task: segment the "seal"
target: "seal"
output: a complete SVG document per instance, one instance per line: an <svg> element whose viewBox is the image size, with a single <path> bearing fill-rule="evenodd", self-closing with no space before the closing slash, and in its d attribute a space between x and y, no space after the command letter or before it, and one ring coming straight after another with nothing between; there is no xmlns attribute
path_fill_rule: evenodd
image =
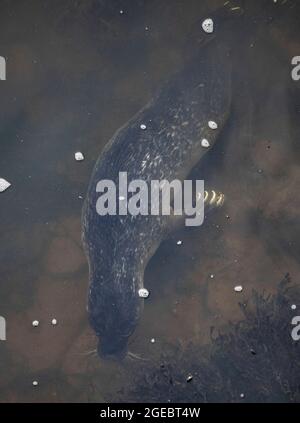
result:
<svg viewBox="0 0 300 423"><path fill-rule="evenodd" d="M96 209L96 203L99 195L96 191L97 182L104 179L112 180L118 188L118 172L127 172L129 180L141 179L149 183L153 180L184 180L205 153L211 149L219 137L228 117L231 103L231 70L228 47L225 43L213 40L202 48L198 52L181 71L170 79L150 102L118 131L107 144L96 163L90 181L84 205L82 221L84 246L88 260L90 281L88 300L89 321L99 339L98 354L105 358L114 357L120 359L126 356L128 339L134 331L139 319L145 300L139 296L139 290L143 288L144 271L147 264L161 243L175 227L171 216L113 215L98 216Z"/></svg>

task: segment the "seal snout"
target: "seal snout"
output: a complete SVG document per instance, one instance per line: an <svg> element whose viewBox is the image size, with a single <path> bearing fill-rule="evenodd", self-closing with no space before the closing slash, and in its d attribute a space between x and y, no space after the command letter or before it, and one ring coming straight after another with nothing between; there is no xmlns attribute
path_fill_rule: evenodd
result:
<svg viewBox="0 0 300 423"><path fill-rule="evenodd" d="M108 340L104 339L99 339L98 345L97 347L97 351L100 358L105 359L117 360L118 361L122 360L126 357L127 353L127 339L123 339L119 340L109 339Z"/></svg>

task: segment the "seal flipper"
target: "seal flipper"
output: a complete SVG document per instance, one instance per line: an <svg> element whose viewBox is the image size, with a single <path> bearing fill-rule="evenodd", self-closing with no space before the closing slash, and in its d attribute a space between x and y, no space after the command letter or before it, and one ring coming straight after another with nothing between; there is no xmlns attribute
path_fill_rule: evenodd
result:
<svg viewBox="0 0 300 423"><path fill-rule="evenodd" d="M222 192L214 190L205 190L204 193L203 204L204 202L204 214L206 209L208 213L213 210L219 208L223 206L225 200L225 196ZM192 217L184 213L180 215L175 215L173 207L171 207L171 215L166 218L166 222L167 232L170 233L177 230L182 229L185 225L185 220ZM200 192L196 193L196 199L203 194Z"/></svg>

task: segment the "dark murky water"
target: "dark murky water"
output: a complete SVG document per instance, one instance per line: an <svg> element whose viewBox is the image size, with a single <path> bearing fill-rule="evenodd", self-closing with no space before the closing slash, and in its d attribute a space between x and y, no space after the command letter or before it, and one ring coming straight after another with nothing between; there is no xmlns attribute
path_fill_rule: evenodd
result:
<svg viewBox="0 0 300 423"><path fill-rule="evenodd" d="M99 360L91 351L95 349L96 340L87 323L86 306L88 271L80 240L81 235L80 216L82 203L93 166L100 152L113 133L142 107L170 74L184 66L187 35L195 22L223 5L224 1L135 0L129 1L64 0L15 2L3 0L0 7L0 54L7 58L7 81L1 81L1 107L0 176L11 182L13 187L0 195L1 242L0 247L0 314L7 319L7 341L0 342L0 401L17 401L102 401L116 399L118 393L132 387L132 374L145 363L141 360L120 364ZM300 198L299 143L300 83L291 79L291 58L300 54L300 12L296 1L250 1L239 2L248 14L253 33L236 34L236 46L245 45L235 57L232 112L228 124L217 145L194 171L194 175L226 193L225 207L211 215L201 228L181 231L164 242L146 270L145 284L153 293L147 301L141 321L130 343L130 350L150 363L158 360L166 345L210 345L210 327L226 331L229 321L236 322L243 318L238 302L247 301L252 291L274 293L278 283L288 271L294 284L299 282L300 239L298 235ZM74 151L82 151L86 157L82 163L74 161ZM240 284L245 288L238 295L232 288ZM37 328L31 327L34 319L41 321ZM58 326L51 326L52 317L58 320ZM32 387L32 380L39 380L39 387Z"/></svg>

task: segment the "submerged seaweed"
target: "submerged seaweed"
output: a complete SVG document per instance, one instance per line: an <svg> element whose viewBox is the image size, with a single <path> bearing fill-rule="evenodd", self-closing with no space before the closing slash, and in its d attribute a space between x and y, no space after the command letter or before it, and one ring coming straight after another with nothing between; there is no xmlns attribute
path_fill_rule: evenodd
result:
<svg viewBox="0 0 300 423"><path fill-rule="evenodd" d="M291 304L297 303L300 298L300 291L298 287L292 286L288 274L279 285L277 293L273 295L258 294L254 290L249 301L240 305L245 318L237 324L229 324L229 330L227 334L217 334L214 339L212 329L212 344L205 348L190 344L186 349L169 347L168 352L153 366L153 362L144 364L144 368L139 367L128 390L123 391L119 400L125 402L131 401L144 402L300 402L300 372L299 349L298 343L291 338L291 319L297 313L291 310Z"/></svg>

